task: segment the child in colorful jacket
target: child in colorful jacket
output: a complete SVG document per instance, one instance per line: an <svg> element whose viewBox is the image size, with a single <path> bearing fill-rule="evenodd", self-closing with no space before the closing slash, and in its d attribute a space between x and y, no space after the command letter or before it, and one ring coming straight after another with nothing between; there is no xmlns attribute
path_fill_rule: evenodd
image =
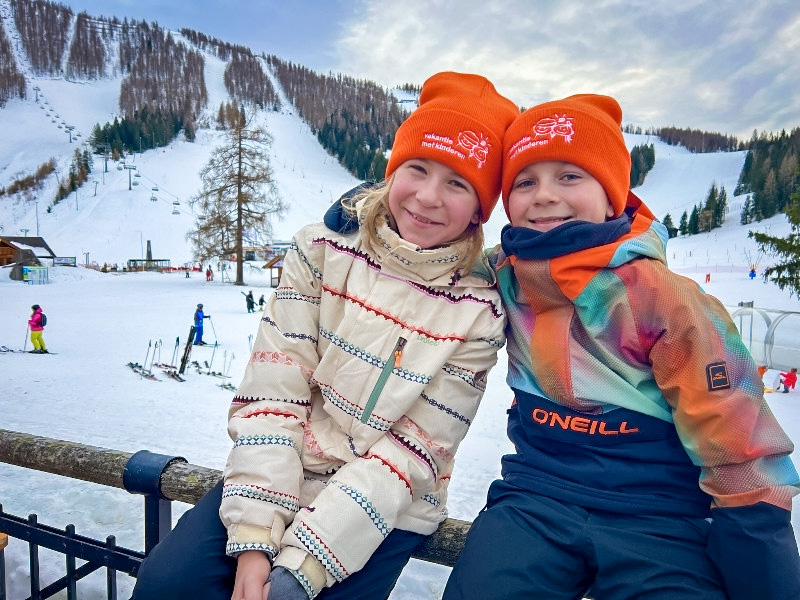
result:
<svg viewBox="0 0 800 600"><path fill-rule="evenodd" d="M386 598L415 547L445 519L447 489L457 449L475 414L490 370L505 339L505 319L492 270L484 255L482 229L499 197L502 135L519 111L482 76L442 72L424 82L419 106L397 130L383 185L365 188L319 223L302 228L285 258L280 286L267 303L245 374L231 406L228 431L234 442L221 483L182 517L175 530L151 553L140 569L134 599L197 598L263 600L268 576L271 600Z"/></svg>
<svg viewBox="0 0 800 600"><path fill-rule="evenodd" d="M579 95L537 106L523 113L507 131L504 143L503 200L511 225L503 229L496 264L501 294L508 316L508 383L516 396L509 411L508 433L516 452L502 458L502 479L491 484L486 508L476 519L444 593L444 600L532 598L575 599L588 591L597 599L786 600L800 598L800 560L790 520L791 502L800 482L789 456L794 447L767 406L756 367L723 305L692 281L669 271L665 257L668 232L629 189L630 158L620 128L622 113L616 101L608 96Z"/></svg>

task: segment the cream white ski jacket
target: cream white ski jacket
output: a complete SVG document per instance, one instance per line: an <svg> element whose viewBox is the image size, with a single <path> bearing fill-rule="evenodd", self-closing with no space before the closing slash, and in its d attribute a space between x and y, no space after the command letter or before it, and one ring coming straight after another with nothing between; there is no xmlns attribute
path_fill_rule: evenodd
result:
<svg viewBox="0 0 800 600"><path fill-rule="evenodd" d="M276 564L296 570L310 596L360 570L390 531L397 528L429 535L446 516L446 493L457 447L466 434L484 391L487 374L504 342L505 317L489 266L483 262L469 275L455 271L460 245L421 251L387 227L381 228L382 247L369 247L358 231L340 234L319 223L300 230L287 254L279 287L266 306L246 372L230 408L229 433L234 442L224 473L224 489L220 515L228 531L227 554L235 555L250 548L265 551Z"/></svg>

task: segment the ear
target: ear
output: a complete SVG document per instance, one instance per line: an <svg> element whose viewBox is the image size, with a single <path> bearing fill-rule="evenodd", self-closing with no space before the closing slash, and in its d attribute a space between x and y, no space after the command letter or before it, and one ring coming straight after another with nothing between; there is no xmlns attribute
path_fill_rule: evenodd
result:
<svg viewBox="0 0 800 600"><path fill-rule="evenodd" d="M610 202L611 201L607 201L607 206L606 215L609 219L614 217L614 209Z"/></svg>
<svg viewBox="0 0 800 600"><path fill-rule="evenodd" d="M472 217L470 221L471 224L475 225L479 225L481 221L481 219L480 208Z"/></svg>

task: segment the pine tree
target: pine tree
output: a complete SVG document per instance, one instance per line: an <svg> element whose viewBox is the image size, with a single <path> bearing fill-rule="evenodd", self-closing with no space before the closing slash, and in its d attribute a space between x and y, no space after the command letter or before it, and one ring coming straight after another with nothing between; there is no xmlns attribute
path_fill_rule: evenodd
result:
<svg viewBox="0 0 800 600"><path fill-rule="evenodd" d="M278 195L269 161L268 150L271 138L267 132L245 116L244 110L240 109L238 117L228 121L228 134L226 143L215 150L210 161L201 171L202 190L189 202L200 211L195 227L186 237L194 244L196 257L203 261L215 256L235 255L237 263L235 285L244 285L243 274L243 243L245 232L266 239L271 238L271 217L282 213L286 208Z"/></svg>
<svg viewBox="0 0 800 600"><path fill-rule="evenodd" d="M678 229L681 235L687 235L689 232L688 220L688 216L687 211L684 211L680 219L679 225Z"/></svg>
<svg viewBox="0 0 800 600"><path fill-rule="evenodd" d="M765 269L764 274L764 279L776 283L781 290L788 288L791 294L800 298L800 192L796 192L790 197L791 204L786 213L788 219L791 225L791 232L784 238L777 237L758 232L750 231L747 235L754 239L762 252L781 258L781 262Z"/></svg>
<svg viewBox="0 0 800 600"><path fill-rule="evenodd" d="M694 235L700 232L700 228L699 220L700 214L700 209L696 206L694 206L688 221L688 233Z"/></svg>
<svg viewBox="0 0 800 600"><path fill-rule="evenodd" d="M719 227L723 224L728 212L728 208L727 193L724 187L721 187L717 199L717 203L713 212L712 219L715 227Z"/></svg>
<svg viewBox="0 0 800 600"><path fill-rule="evenodd" d="M752 223L754 219L753 214L753 205L752 198L750 194L748 194L743 204L741 212L740 221L741 225L746 225Z"/></svg>
<svg viewBox="0 0 800 600"><path fill-rule="evenodd" d="M714 222L713 215L716 213L718 200L718 189L715 183L712 184L707 196L701 213L708 213L708 223L701 224L700 229L704 231L709 231L713 228L719 226Z"/></svg>
<svg viewBox="0 0 800 600"><path fill-rule="evenodd" d="M675 226L672 219L671 214L667 213L663 219L662 223L669 233L669 237L672 238L677 236L678 229Z"/></svg>

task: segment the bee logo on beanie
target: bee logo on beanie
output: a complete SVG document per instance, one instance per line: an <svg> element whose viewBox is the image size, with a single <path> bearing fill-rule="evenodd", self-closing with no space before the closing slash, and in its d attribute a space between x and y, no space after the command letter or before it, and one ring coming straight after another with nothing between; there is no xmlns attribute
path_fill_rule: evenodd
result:
<svg viewBox="0 0 800 600"><path fill-rule="evenodd" d="M458 134L458 142L460 146L464 148L469 152L469 156L475 158L478 164L478 169L482 168L489 155L489 151L492 147L486 135L482 133L477 134L472 131L463 131Z"/></svg>
<svg viewBox="0 0 800 600"><path fill-rule="evenodd" d="M557 136L562 136L566 142L570 143L575 132L573 126L573 117L567 117L566 114L560 116L557 114L553 117L545 117L539 120L533 127L533 131L536 139L547 135L551 139Z"/></svg>

